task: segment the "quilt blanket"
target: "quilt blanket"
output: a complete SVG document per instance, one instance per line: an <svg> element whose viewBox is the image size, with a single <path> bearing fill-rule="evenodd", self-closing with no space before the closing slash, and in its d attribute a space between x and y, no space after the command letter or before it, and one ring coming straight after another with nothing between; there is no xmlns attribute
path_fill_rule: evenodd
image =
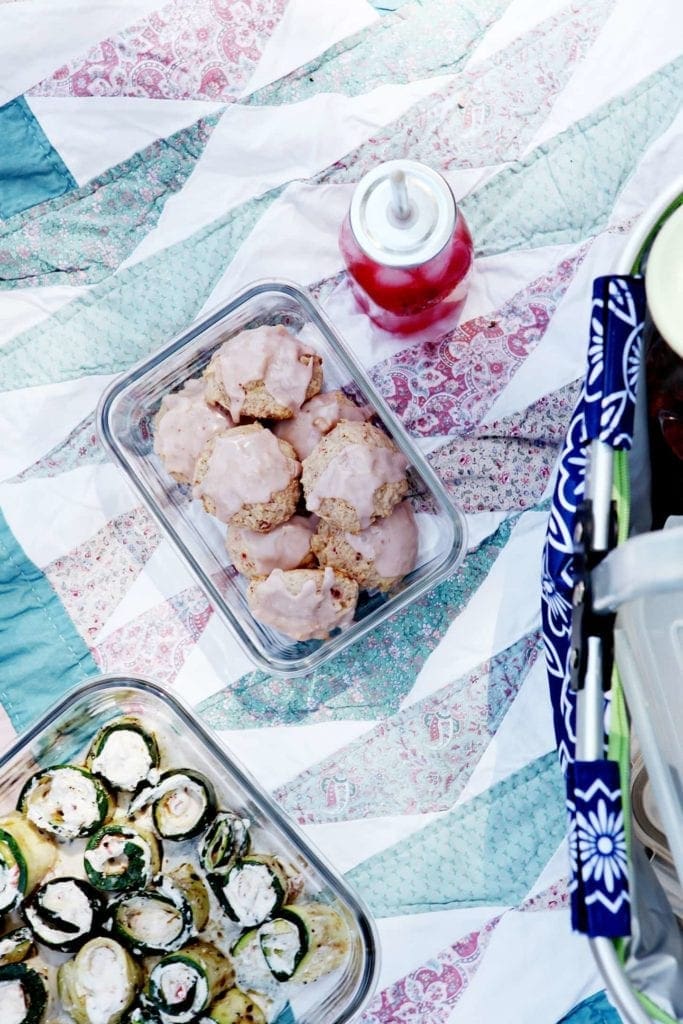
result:
<svg viewBox="0 0 683 1024"><path fill-rule="evenodd" d="M378 986L360 1019L364 1024L617 1023L584 939L572 933L568 905L564 785L557 757L540 634L541 554L555 465L583 377L593 278L612 272L642 210L673 185L683 164L683 11L678 0L375 0L0 0L0 748L67 689L92 675L115 673L154 679L184 698L359 892L377 919L382 956ZM98 441L94 408L112 378L257 278L296 280L319 300L467 516L469 551L460 569L427 596L308 677L287 683L257 669L227 631ZM472 230L477 255L470 290L457 326L400 339L375 328L354 304L336 239L355 184L371 166L402 155L423 161L445 174Z"/></svg>

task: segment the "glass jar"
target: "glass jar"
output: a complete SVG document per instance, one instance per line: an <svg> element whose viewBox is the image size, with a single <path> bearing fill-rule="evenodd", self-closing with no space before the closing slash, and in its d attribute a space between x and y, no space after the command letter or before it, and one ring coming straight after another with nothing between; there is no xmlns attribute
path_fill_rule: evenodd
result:
<svg viewBox="0 0 683 1024"><path fill-rule="evenodd" d="M395 160L380 165L366 174L356 187L347 216L340 229L339 243L358 305L380 326L387 330L402 333L419 329L444 316L446 302L451 312L461 307L465 297L473 258L472 237L446 180L431 168L412 160Z"/></svg>

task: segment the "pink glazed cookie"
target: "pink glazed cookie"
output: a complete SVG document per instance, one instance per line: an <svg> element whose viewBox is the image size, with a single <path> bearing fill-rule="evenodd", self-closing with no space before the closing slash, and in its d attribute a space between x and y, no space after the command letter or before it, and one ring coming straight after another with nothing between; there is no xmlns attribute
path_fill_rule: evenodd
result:
<svg viewBox="0 0 683 1024"><path fill-rule="evenodd" d="M326 639L333 629L349 625L353 618L358 596L358 584L328 567L323 569L302 569L287 571L276 569L266 578L256 578L251 582L247 591L247 599L252 613L257 620L276 629L295 640Z"/></svg>
<svg viewBox="0 0 683 1024"><path fill-rule="evenodd" d="M189 483L193 480L196 463L202 449L210 438L234 426L230 416L222 410L207 403L205 396L205 383L202 377L190 380L179 390L164 397L153 423L154 439L154 450L170 474L180 483Z"/></svg>
<svg viewBox="0 0 683 1024"><path fill-rule="evenodd" d="M418 535L415 519L409 503L404 501L387 516L376 520L369 527L356 534L340 530L321 519L311 545L322 566L330 566L356 581L361 589L389 590L394 584L414 569L417 557Z"/></svg>
<svg viewBox="0 0 683 1024"><path fill-rule="evenodd" d="M307 508L341 530L356 534L365 529L376 519L388 515L408 492L408 482L406 476L408 461L387 435L369 423L342 421L328 434L323 437L313 451L303 462L302 481Z"/></svg>
<svg viewBox="0 0 683 1024"><path fill-rule="evenodd" d="M371 417L372 411L366 407L359 407L340 390L336 390L318 394L303 404L299 412L290 419L275 424L274 432L277 436L289 442L295 450L299 459L303 460L308 457L323 436L328 433L342 420L364 422Z"/></svg>
<svg viewBox="0 0 683 1024"><path fill-rule="evenodd" d="M291 519L267 532L260 532L233 525L229 527L226 540L226 546L232 562L239 572L249 577L266 576L276 568L287 570L316 566L316 560L311 548L313 536L318 522L317 518L294 515Z"/></svg>
<svg viewBox="0 0 683 1024"><path fill-rule="evenodd" d="M290 418L297 412L305 401L318 393L322 385L322 362L320 356L290 333L284 326L278 325L243 331L226 341L213 355L204 374L207 387L207 400L228 411L237 424L244 417L281 420Z"/></svg>
<svg viewBox="0 0 683 1024"><path fill-rule="evenodd" d="M267 531L289 519L294 512L300 495L299 475L302 469L291 446L280 440L260 424L254 423L229 430L209 440L198 459L194 479L193 496L201 500L206 511L223 522L246 527L259 532Z"/></svg>

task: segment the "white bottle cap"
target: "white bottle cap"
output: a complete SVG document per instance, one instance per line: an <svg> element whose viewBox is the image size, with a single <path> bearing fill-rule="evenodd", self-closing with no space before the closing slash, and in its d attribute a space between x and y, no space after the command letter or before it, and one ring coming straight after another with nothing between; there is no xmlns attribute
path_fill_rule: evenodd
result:
<svg viewBox="0 0 683 1024"><path fill-rule="evenodd" d="M427 166L413 160L394 160L382 164L369 171L356 186L350 209L350 225L359 247L376 263L393 267L419 266L436 256L448 243L454 232L456 220L456 204L449 185L441 175Z"/></svg>

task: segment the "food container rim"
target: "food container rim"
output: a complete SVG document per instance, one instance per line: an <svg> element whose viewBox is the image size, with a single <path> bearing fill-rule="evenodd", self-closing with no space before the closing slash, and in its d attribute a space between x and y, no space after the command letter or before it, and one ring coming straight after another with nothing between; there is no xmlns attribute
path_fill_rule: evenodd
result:
<svg viewBox="0 0 683 1024"><path fill-rule="evenodd" d="M0 774L16 756L23 753L50 728L58 726L60 719L82 700L96 694L118 689L136 690L149 695L163 703L181 720L195 739L222 764L231 780L245 791L245 795L265 811L269 822L273 821L286 838L306 859L323 881L337 893L353 915L365 949L363 972L358 982L359 989L353 1003L331 1024L346 1024L356 1018L373 995L379 975L380 963L380 946L376 922L364 902L348 885L345 880L308 838L303 836L277 805L264 787L260 786L250 773L218 740L214 733L205 727L185 701L156 683L139 677L111 674L92 677L70 689L51 705L32 725L28 726L0 756Z"/></svg>
<svg viewBox="0 0 683 1024"><path fill-rule="evenodd" d="M216 307L156 351L140 360L113 380L102 394L96 412L96 424L99 437L105 449L124 472L127 478L208 598L212 605L250 659L259 667L275 676L293 678L305 675L365 636L378 624L369 618L356 623L356 628L330 652L318 649L294 662L262 653L254 644L209 576L202 569L177 533L164 512L150 497L131 469L111 428L111 415L116 402L129 387L143 379L145 375L251 299L270 293L281 294L297 302L341 359L353 379L358 380L371 395L378 413L449 519L455 536L461 538L460 546L452 548L442 565L434 570L428 578L391 597L388 602L388 614L394 614L452 574L464 559L467 549L467 522L464 513L448 494L443 484L398 418L372 384L366 371L319 305L301 286L285 279L265 279L252 282L226 303Z"/></svg>

